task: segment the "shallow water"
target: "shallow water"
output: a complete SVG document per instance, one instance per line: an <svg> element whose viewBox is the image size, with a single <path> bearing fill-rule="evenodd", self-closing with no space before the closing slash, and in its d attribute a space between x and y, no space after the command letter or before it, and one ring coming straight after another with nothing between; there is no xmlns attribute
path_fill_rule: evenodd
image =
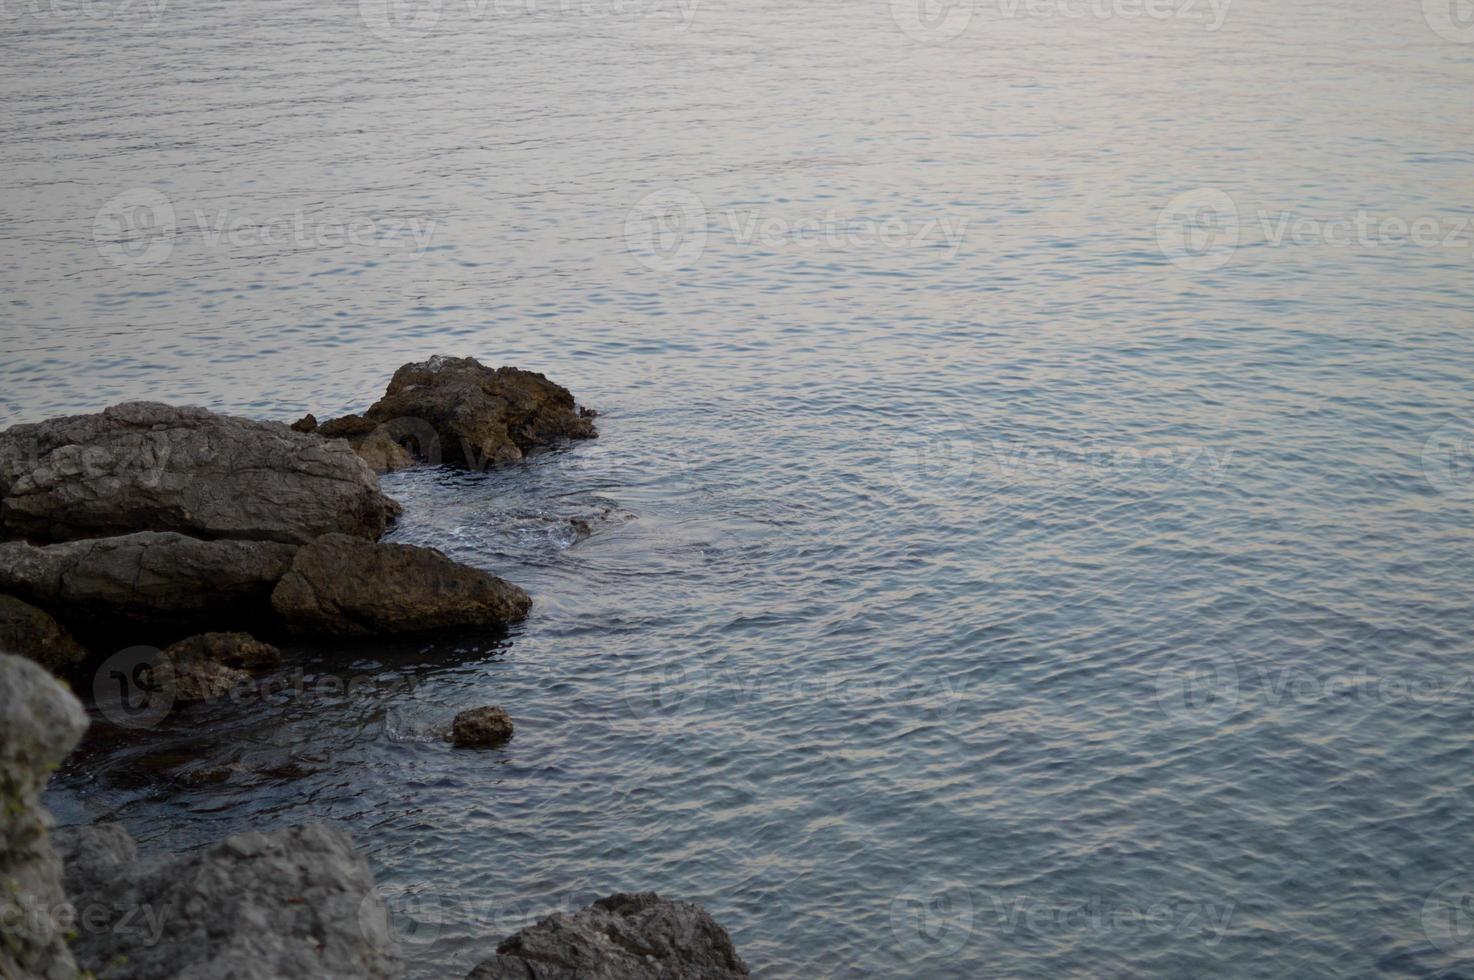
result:
<svg viewBox="0 0 1474 980"><path fill-rule="evenodd" d="M653 889L706 904L761 976L1342 976L1470 968L1474 819L1470 434L1474 155L1467 116L1474 47L1436 5L1253 0L1114 6L979 3L918 20L904 2L439 3L421 8L281 1L4 0L0 30L1 423L149 397L281 420L364 408L399 364L443 351L545 371L600 411L600 437L482 475L417 470L384 480L407 513L392 539L436 546L528 587L535 613L507 635L293 648L288 671L257 698L173 717L146 738L99 737L58 776L49 799L63 823L118 818L152 845L182 847L248 828L328 819L350 830L385 884L416 978L459 976L516 927L614 890ZM506 704L518 736L498 752L452 752L436 735L457 709Z"/></svg>

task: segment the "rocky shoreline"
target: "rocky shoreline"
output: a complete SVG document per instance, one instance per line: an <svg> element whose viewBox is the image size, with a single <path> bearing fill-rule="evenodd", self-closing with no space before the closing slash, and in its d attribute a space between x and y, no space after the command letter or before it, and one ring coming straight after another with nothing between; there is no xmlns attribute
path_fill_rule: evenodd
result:
<svg viewBox="0 0 1474 980"><path fill-rule="evenodd" d="M381 491L376 474L419 464L477 469L514 462L540 447L597 436L592 413L542 374L439 356L397 370L383 396L363 413L320 423L311 415L290 425L228 417L200 409L139 402L0 431L0 769L6 805L0 820L0 976L59 980L89 973L99 977L398 977L404 966L367 864L343 833L320 825L243 834L187 854L138 856L135 843L119 825L70 828L55 834L39 798L47 776L81 739L89 721L85 709L57 678L86 679L111 651L130 650L131 709L167 713L175 703L213 699L280 663L274 641L295 637L370 637L459 628L499 628L526 617L533 601L520 587L429 548L380 541L402 509ZM555 915L504 940L472 977L734 977L748 974L724 930L699 907L642 894L613 896L571 916ZM492 747L512 735L512 720L501 708L485 707L458 715L450 736L457 746ZM158 927L145 933L117 927L121 909L149 911Z"/></svg>

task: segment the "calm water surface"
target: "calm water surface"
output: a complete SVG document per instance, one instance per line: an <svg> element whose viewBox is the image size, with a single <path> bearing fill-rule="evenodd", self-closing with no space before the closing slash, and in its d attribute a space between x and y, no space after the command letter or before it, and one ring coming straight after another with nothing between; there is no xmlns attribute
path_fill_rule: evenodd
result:
<svg viewBox="0 0 1474 980"><path fill-rule="evenodd" d="M482 475L419 470L384 480L407 511L392 539L435 546L528 587L535 614L507 635L291 648L283 683L245 702L175 715L145 740L96 742L62 771L49 798L63 823L117 818L155 847L184 847L244 829L326 819L351 831L385 884L416 978L457 977L535 916L617 890L652 889L705 903L761 976L1374 976L1474 970L1466 913L1474 899L1474 644L1471 383L1474 46L1437 4L1244 0L1136 6L986 3L931 10L869 0L384 4L270 0L4 0L0 32L0 422L11 424L145 396L271 419L363 409L399 364L443 351L544 371L601 412L601 438ZM451 752L436 735L457 709L506 704L518 736L499 752Z"/></svg>

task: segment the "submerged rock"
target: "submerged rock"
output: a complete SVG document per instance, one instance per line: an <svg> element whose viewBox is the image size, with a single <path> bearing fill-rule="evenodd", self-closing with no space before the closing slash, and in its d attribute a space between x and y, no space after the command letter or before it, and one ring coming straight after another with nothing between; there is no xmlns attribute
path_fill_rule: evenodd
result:
<svg viewBox="0 0 1474 980"><path fill-rule="evenodd" d="M231 667L252 670L263 669L279 665L282 655L279 649L244 632L210 632L189 637L174 644L164 650L164 657L176 662L197 660L210 661Z"/></svg>
<svg viewBox="0 0 1474 980"><path fill-rule="evenodd" d="M515 731L510 715L502 708L497 706L485 706L464 711L457 714L452 724L451 739L455 745L462 747L481 747L496 746L510 739Z"/></svg>
<svg viewBox="0 0 1474 980"><path fill-rule="evenodd" d="M438 550L401 544L374 543L335 533L301 548L271 595L272 606L285 625L294 632L340 635L411 632L451 627L502 624L524 618L532 602L525 591L491 574L454 562Z"/></svg>
<svg viewBox="0 0 1474 980"><path fill-rule="evenodd" d="M175 643L163 651L152 673L161 695L175 702L212 700L223 697L238 685L251 680L251 670L268 668L280 662L281 654L278 649L243 632L223 633L217 632L200 634Z"/></svg>
<svg viewBox="0 0 1474 980"><path fill-rule="evenodd" d="M133 534L39 546L21 542L0 542L0 588L54 611L68 624L108 625L119 622L185 628L192 624L211 625L268 614L271 591L290 565L295 546L267 541L203 540L171 532L139 532Z"/></svg>
<svg viewBox="0 0 1474 980"><path fill-rule="evenodd" d="M615 894L571 915L555 914L501 942L493 956L473 969L466 980L732 980L749 976L748 968L737 953L726 931L706 912L695 904L663 900L655 893Z"/></svg>
<svg viewBox="0 0 1474 980"><path fill-rule="evenodd" d="M591 417L578 411L572 393L538 373L507 367L492 369L469 357L457 358L438 355L426 361L404 365L394 374L384 396L364 414L367 419L377 424L409 423L416 427L428 426L436 440L433 452L421 445L420 456L433 455L432 461L478 470L488 465L521 459L529 450L567 438L594 438L597 434Z"/></svg>
<svg viewBox="0 0 1474 980"><path fill-rule="evenodd" d="M177 980L228 977L234 980L318 980L325 977L376 980L401 976L404 966L367 863L344 833L321 825L293 827L271 833L248 832L182 855L140 860L128 834L115 824L61 831L56 838L66 864L66 895L79 910L93 917L72 942L77 961L103 980Z"/></svg>
<svg viewBox="0 0 1474 980"><path fill-rule="evenodd" d="M70 921L64 908L63 869L49 842L52 817L40 803L40 795L50 773L76 744L88 725L82 705L50 673L29 659L0 653L0 917L0 976L68 980L77 976L77 969L64 937Z"/></svg>
<svg viewBox="0 0 1474 980"><path fill-rule="evenodd" d="M60 672L86 658L86 651L57 620L45 611L11 596L0 595L0 648L30 658L54 673Z"/></svg>
<svg viewBox="0 0 1474 980"><path fill-rule="evenodd" d="M42 541L63 541L148 530L180 532L203 538L233 538L304 543L324 533L341 532L377 540L399 508L381 492L370 468L347 447L282 425L224 416L199 408L133 401L96 413L15 426L0 433L0 535Z"/></svg>
<svg viewBox="0 0 1474 980"><path fill-rule="evenodd" d="M210 660L189 660L175 661L163 656L151 673L161 696L169 698L174 702L206 701L223 697L238 685L251 679L251 673Z"/></svg>

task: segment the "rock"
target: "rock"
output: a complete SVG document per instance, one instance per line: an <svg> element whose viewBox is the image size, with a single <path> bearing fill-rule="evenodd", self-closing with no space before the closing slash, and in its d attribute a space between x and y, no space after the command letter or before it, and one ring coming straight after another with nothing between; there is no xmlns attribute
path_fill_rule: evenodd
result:
<svg viewBox="0 0 1474 980"><path fill-rule="evenodd" d="M330 420L317 428L318 434L328 438L339 438L350 440L366 436L378 429L380 424L360 415L352 414Z"/></svg>
<svg viewBox="0 0 1474 980"><path fill-rule="evenodd" d="M28 657L56 674L86 658L86 650L47 612L11 596L0 595L0 648Z"/></svg>
<svg viewBox="0 0 1474 980"><path fill-rule="evenodd" d="M45 669L28 659L0 653L0 917L0 976L68 980L77 976L77 968L64 936L70 922L65 913L61 863L48 842L52 819L39 800L49 774L76 744L87 727L87 717L80 703Z"/></svg>
<svg viewBox="0 0 1474 980"><path fill-rule="evenodd" d="M296 432L309 433L315 431L318 427L318 421L313 414L309 413L290 425L291 429Z"/></svg>
<svg viewBox="0 0 1474 980"><path fill-rule="evenodd" d="M738 955L726 931L704 910L693 904L665 900L653 893L611 895L572 915L555 914L501 942L494 956L474 968L466 980L732 980L749 976L748 968Z"/></svg>
<svg viewBox="0 0 1474 980"><path fill-rule="evenodd" d="M208 660L189 660L175 661L162 656L152 672L153 681L159 685L160 694L177 702L216 700L223 697L239 684L250 681L251 674L243 670Z"/></svg>
<svg viewBox="0 0 1474 980"><path fill-rule="evenodd" d="M231 667L252 670L265 669L279 665L282 655L279 649L244 632L210 632L196 635L180 641L163 650L165 657L175 662L196 660L211 661Z"/></svg>
<svg viewBox="0 0 1474 980"><path fill-rule="evenodd" d="M152 674L163 695L177 702L212 700L223 697L238 685L251 681L250 669L268 668L280 662L281 654L278 649L241 632L225 633L216 632L193 636L172 645L162 652Z"/></svg>
<svg viewBox="0 0 1474 980"><path fill-rule="evenodd" d="M592 438L598 435L590 418L579 413L570 392L540 374L511 367L487 368L474 359L438 355L426 361L404 365L393 376L385 394L364 416L375 423L397 423L415 428L428 427L436 438L434 447L420 446L420 455L454 466L480 470L491 464L521 459L529 450L567 438Z"/></svg>
<svg viewBox="0 0 1474 980"><path fill-rule="evenodd" d="M0 588L51 610L69 625L105 626L133 622L177 629L266 616L272 589L290 566L296 547L276 542L228 540L206 541L171 532L142 532L120 536L39 546L20 542L0 542Z"/></svg>
<svg viewBox="0 0 1474 980"><path fill-rule="evenodd" d="M319 825L293 827L270 833L248 832L182 855L140 859L120 827L104 825L60 833L57 839L67 858L67 896L78 909L80 926L72 947L79 962L103 980L203 980L222 976L238 980L316 980L323 977L380 979L402 976L403 965L384 906L367 864L344 833Z"/></svg>
<svg viewBox="0 0 1474 980"><path fill-rule="evenodd" d="M495 705L466 710L457 714L453 721L451 738L455 745L462 747L482 747L498 745L510 739L514 731L512 719L504 709Z"/></svg>
<svg viewBox="0 0 1474 980"><path fill-rule="evenodd" d="M350 415L327 422L317 430L319 434L329 438L341 438L346 440L350 446L375 473L392 472L415 465L415 457L396 439L391 426L382 425L357 415Z"/></svg>
<svg viewBox="0 0 1474 980"><path fill-rule="evenodd" d="M327 535L300 549L271 596L272 606L288 628L294 632L343 635L410 632L451 627L500 624L524 618L532 602L522 589L486 572L456 563L437 550L409 545L375 543L341 534Z"/></svg>
<svg viewBox="0 0 1474 980"><path fill-rule="evenodd" d="M67 896L84 895L95 890L95 882L114 880L132 873L137 859L137 844L121 823L106 822L92 825L62 828L52 833L53 847L64 868L63 885Z"/></svg>
<svg viewBox="0 0 1474 980"><path fill-rule="evenodd" d="M228 538L304 543L331 531L378 539L399 508L381 492L374 474L347 446L274 423L227 417L201 409L133 401L101 412L15 426L0 434L0 534L38 541L63 541L141 531L175 531L209 539Z"/></svg>
<svg viewBox="0 0 1474 980"><path fill-rule="evenodd" d="M377 473L393 472L414 466L417 462L411 453L396 441L383 429L375 429L371 434L355 440L350 440L350 445L372 470Z"/></svg>

